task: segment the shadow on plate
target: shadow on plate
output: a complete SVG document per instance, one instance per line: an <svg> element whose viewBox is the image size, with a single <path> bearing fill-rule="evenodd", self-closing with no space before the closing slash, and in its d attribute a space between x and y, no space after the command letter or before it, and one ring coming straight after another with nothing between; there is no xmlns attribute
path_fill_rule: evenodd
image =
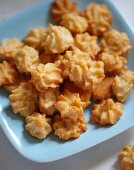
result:
<svg viewBox="0 0 134 170"><path fill-rule="evenodd" d="M25 138L29 143L34 144L42 143L44 141L39 139L38 139L30 135L29 134L25 129L23 132L24 139Z"/></svg>
<svg viewBox="0 0 134 170"><path fill-rule="evenodd" d="M4 89L6 88L0 87L0 96L7 98L9 96L9 92Z"/></svg>
<svg viewBox="0 0 134 170"><path fill-rule="evenodd" d="M20 117L18 113L16 114L14 113L11 106L9 104L7 107L3 109L4 113L5 114L9 117L11 118L9 119L15 120L19 120L24 121L24 118Z"/></svg>

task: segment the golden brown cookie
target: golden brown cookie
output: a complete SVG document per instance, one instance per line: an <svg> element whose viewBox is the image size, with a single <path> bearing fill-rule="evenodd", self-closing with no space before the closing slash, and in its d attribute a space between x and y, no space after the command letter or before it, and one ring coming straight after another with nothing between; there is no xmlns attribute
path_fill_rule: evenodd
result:
<svg viewBox="0 0 134 170"><path fill-rule="evenodd" d="M103 51L106 52L111 53L115 53L119 55L120 56L126 57L128 54L131 48L130 40L129 39L126 33L117 31L116 29L113 29L105 33L101 41L101 46Z"/></svg>
<svg viewBox="0 0 134 170"><path fill-rule="evenodd" d="M66 50L72 45L74 41L72 36L69 30L66 28L62 26L55 26L51 24L50 23L48 30L47 29L46 34L44 42L42 44L43 49L44 47L45 52L49 54L53 53L54 54L58 53L62 53Z"/></svg>
<svg viewBox="0 0 134 170"><path fill-rule="evenodd" d="M106 100L102 100L101 103L97 104L94 105L91 115L91 121L94 123L96 123L100 125L104 125L113 124L117 123L117 122L121 116L122 115L123 105L124 104L117 102L115 102L110 98Z"/></svg>
<svg viewBox="0 0 134 170"><path fill-rule="evenodd" d="M0 63L0 87L2 85L6 85L14 83L17 79L18 77L18 72L15 66L11 64L10 64L6 61L2 61L4 62Z"/></svg>
<svg viewBox="0 0 134 170"><path fill-rule="evenodd" d="M102 61L104 64L104 70L106 74L113 75L117 75L127 68L126 64L127 62L125 58L121 56L119 56L119 55L115 53L111 54L107 52L105 52L101 53L98 57L98 60Z"/></svg>
<svg viewBox="0 0 134 170"><path fill-rule="evenodd" d="M40 63L39 58L39 56L38 51L31 47L26 45L26 46L23 47L18 50L15 56L15 63L17 68L20 73L24 73L28 74L31 73L32 70Z"/></svg>
<svg viewBox="0 0 134 170"><path fill-rule="evenodd" d="M58 68L57 68L56 64L52 63L47 63L46 65L42 64L40 64L36 67L37 68L33 70L31 74L32 74L32 78L31 79L34 84L36 88L39 92L44 92L49 88L54 88L59 87L59 86L63 81L61 73L61 70Z"/></svg>
<svg viewBox="0 0 134 170"><path fill-rule="evenodd" d="M83 17L76 14L69 13L63 16L61 21L60 24L65 27L69 30L70 30L70 32L74 34L78 33L82 33L86 31L88 27L88 23L87 20Z"/></svg>
<svg viewBox="0 0 134 170"><path fill-rule="evenodd" d="M132 146L126 146L124 147L122 152L119 154L120 162L120 166L121 170L134 170L134 145L130 145Z"/></svg>
<svg viewBox="0 0 134 170"><path fill-rule="evenodd" d="M11 39L5 39L3 40L1 45L0 46L0 57L2 57L2 59L8 60L12 60L14 57L16 52L19 48L23 47L24 44L17 39L15 38Z"/></svg>
<svg viewBox="0 0 134 170"><path fill-rule="evenodd" d="M107 31L109 30L112 22L112 14L109 10L107 6L108 5L103 4L91 3L90 4L86 6L85 12L84 14L88 21L88 32L93 35L102 35Z"/></svg>
<svg viewBox="0 0 134 170"><path fill-rule="evenodd" d="M71 119L67 118L62 119L59 115L57 115L54 120L53 127L55 135L56 135L60 138L58 139L64 140L68 140L72 138L79 138L81 134L85 132L87 130L87 126L86 122L84 118L84 116L80 116L77 118L77 122L75 124Z"/></svg>
<svg viewBox="0 0 134 170"><path fill-rule="evenodd" d="M75 122L76 121L77 121L78 116L82 114L83 112L83 103L80 98L78 93L73 93L66 89L65 89L61 95L59 96L58 97L56 103L54 105L56 109L60 112L61 118L68 118Z"/></svg>
<svg viewBox="0 0 134 170"><path fill-rule="evenodd" d="M13 113L20 113L21 116L25 117L30 115L38 109L38 93L35 88L31 82L25 82L21 83L15 90L12 90L12 92L9 96L9 97L13 111L15 112Z"/></svg>
<svg viewBox="0 0 134 170"><path fill-rule="evenodd" d="M26 117L25 121L26 123L25 128L26 130L30 135L35 137L39 139L43 139L47 137L52 131L52 129L49 122L50 122L50 119L46 118L46 115L44 114L40 114L36 112L35 112L31 115Z"/></svg>
<svg viewBox="0 0 134 170"><path fill-rule="evenodd" d="M74 38L76 47L78 47L81 51L86 52L91 54L91 58L95 59L97 54L99 53L100 49L99 45L97 44L97 40L98 40L97 36L93 36L89 35L86 31L86 33L77 34Z"/></svg>
<svg viewBox="0 0 134 170"><path fill-rule="evenodd" d="M66 14L72 13L76 14L78 13L77 8L77 3L75 1L69 0L54 0L54 1L51 7L51 11L53 19L58 22L62 20L60 19Z"/></svg>
<svg viewBox="0 0 134 170"><path fill-rule="evenodd" d="M34 48L40 52L41 50L42 52L42 46L41 45L44 40L45 36L46 29L43 27L38 27L36 28L31 29L27 32L29 33L24 37L24 42L25 44Z"/></svg>
<svg viewBox="0 0 134 170"><path fill-rule="evenodd" d="M115 76L113 83L113 87L112 85L114 95L115 95L118 101L122 102L126 101L134 87L134 72L132 71L126 71L122 72L119 76Z"/></svg>

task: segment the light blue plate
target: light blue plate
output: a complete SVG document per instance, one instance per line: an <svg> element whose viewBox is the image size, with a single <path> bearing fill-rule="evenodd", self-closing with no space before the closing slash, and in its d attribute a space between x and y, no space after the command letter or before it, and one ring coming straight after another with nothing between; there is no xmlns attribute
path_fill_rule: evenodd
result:
<svg viewBox="0 0 134 170"><path fill-rule="evenodd" d="M117 124L113 126L105 127L98 127L93 125L89 123L90 119L90 114L88 109L85 112L86 119L88 124L88 128L87 132L83 133L80 138L75 140L71 140L66 142L59 140L54 135L50 135L47 139L41 141L34 138L28 135L24 130L24 124L23 119L13 113L8 99L8 95L6 91L2 88L0 88L0 124L3 130L10 141L17 150L25 157L31 160L38 162L48 162L60 159L74 154L89 148L106 140L122 132L130 127L134 125L134 94L133 92L125 104L125 108L123 114L123 115ZM50 17L49 8L52 0L43 0L29 8L26 9L7 19L3 20L0 24L0 41L5 38L17 37L21 39L23 38L29 28L36 27L42 25L47 27L49 22L51 22ZM109 7L113 14L114 19L113 24L114 27L119 30L127 33L131 41L132 46L134 47L134 35L132 30L117 10L113 5L111 1L107 0L97 0L97 2L106 3ZM134 64L134 57L132 57L132 53L134 56L134 50L133 48L128 58L128 63L129 69L133 70ZM83 9L85 5L91 1L87 0L78 0L79 7Z"/></svg>

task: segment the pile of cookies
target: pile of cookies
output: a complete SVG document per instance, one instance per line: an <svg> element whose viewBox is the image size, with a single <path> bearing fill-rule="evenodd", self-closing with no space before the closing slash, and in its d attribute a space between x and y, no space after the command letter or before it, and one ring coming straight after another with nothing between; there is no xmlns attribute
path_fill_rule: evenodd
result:
<svg viewBox="0 0 134 170"><path fill-rule="evenodd" d="M87 130L87 124L84 115L84 109L90 105L92 101L96 102L91 112L91 122L103 126L117 123L117 122L123 113L123 104L127 99L134 87L134 72L127 69L127 56L131 48L130 42L126 33L120 32L112 27L112 14L105 4L89 3L82 12L78 10L76 2L65 0L55 0L51 7L51 11L53 18L57 23L57 25L49 24L48 29L41 27L30 29L28 33L24 38L22 42L15 38L11 39L4 39L0 47L0 56L2 60L0 64L0 85L10 92L9 99L14 113L18 113L25 118L25 129L31 135L42 140L53 131L60 139L65 140L72 138L78 138L81 134Z"/></svg>

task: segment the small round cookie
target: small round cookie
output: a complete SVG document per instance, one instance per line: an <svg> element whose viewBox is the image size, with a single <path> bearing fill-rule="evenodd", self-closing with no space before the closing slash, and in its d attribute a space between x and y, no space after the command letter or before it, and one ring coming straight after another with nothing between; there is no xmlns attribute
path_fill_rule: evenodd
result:
<svg viewBox="0 0 134 170"><path fill-rule="evenodd" d="M62 59L59 67L62 69L63 75L66 79L67 76L71 81L73 81L76 86L79 86L84 89L88 89L91 88L91 80L89 76L89 67L91 64L91 59L90 54L83 52L79 50L74 50L76 51L66 51L65 55L64 55L63 59Z"/></svg>
<svg viewBox="0 0 134 170"><path fill-rule="evenodd" d="M15 38L11 39L4 39L2 42L2 44L0 44L0 57L2 57L2 59L8 60L12 61L14 58L16 51L20 48L24 46L24 44L17 39Z"/></svg>
<svg viewBox="0 0 134 170"><path fill-rule="evenodd" d="M84 116L82 115L78 117L76 122L74 123L71 119L67 118L62 119L59 115L56 115L56 117L54 119L53 127L55 135L56 135L60 138L58 139L64 140L68 140L74 138L79 138L81 134L85 132L87 130L87 126Z"/></svg>
<svg viewBox="0 0 134 170"><path fill-rule="evenodd" d="M83 103L80 98L78 93L73 93L68 90L69 89L64 89L63 93L59 96L58 96L57 100L54 105L56 109L60 112L61 118L68 118L75 122L77 121L78 116L83 114Z"/></svg>
<svg viewBox="0 0 134 170"><path fill-rule="evenodd" d="M71 13L67 14L63 16L61 21L60 24L65 27L69 30L70 30L70 32L74 34L78 33L82 33L86 31L88 27L88 23L86 19L84 17L74 14Z"/></svg>
<svg viewBox="0 0 134 170"><path fill-rule="evenodd" d="M134 71L126 71L122 72L119 76L115 76L114 79L112 87L113 91L114 94L118 101L123 102L125 102L129 96L134 87Z"/></svg>
<svg viewBox="0 0 134 170"><path fill-rule="evenodd" d="M116 75L120 74L124 69L125 71L127 67L126 65L127 61L124 57L120 56L119 55L115 53L111 54L107 52L103 52L96 58L99 60L103 62L104 64L104 68L105 74L112 75Z"/></svg>
<svg viewBox="0 0 134 170"><path fill-rule="evenodd" d="M119 154L120 163L120 166L121 170L134 170L134 145L130 145L132 146L126 146L122 149L124 150Z"/></svg>
<svg viewBox="0 0 134 170"><path fill-rule="evenodd" d="M20 73L24 73L28 74L31 73L32 70L38 65L40 61L39 60L39 56L38 51L33 48L29 46L25 45L24 47L20 48L17 52L15 56L15 63L17 68Z"/></svg>
<svg viewBox="0 0 134 170"><path fill-rule="evenodd" d="M5 85L9 85L14 83L18 78L18 72L15 66L11 64L10 64L6 61L2 61L4 62L0 63L0 86Z"/></svg>
<svg viewBox="0 0 134 170"><path fill-rule="evenodd" d="M73 43L74 42L73 37L68 29L62 26L54 26L50 24L48 30L47 29L46 34L44 42L42 43L42 47L43 46L46 53L51 53L49 54L53 53L55 54L57 53L61 53L68 49Z"/></svg>
<svg viewBox="0 0 134 170"><path fill-rule="evenodd" d="M33 70L31 74L32 75L31 79L36 88L39 92L44 92L49 88L54 88L59 87L59 83L60 85L63 81L62 77L61 73L62 74L61 70L57 67L55 63L47 63L46 65L42 64L40 64L36 67L37 68Z"/></svg>
<svg viewBox="0 0 134 170"><path fill-rule="evenodd" d="M53 19L57 22L60 22L62 17L66 14L72 13L77 14L78 14L77 5L77 3L75 1L71 0L54 0L54 1L51 7L51 11Z"/></svg>
<svg viewBox="0 0 134 170"><path fill-rule="evenodd" d="M77 34L74 38L75 44L81 51L86 52L91 54L91 58L95 59L97 54L99 53L100 49L99 45L97 43L98 39L97 36L93 36L89 35L86 31L86 33Z"/></svg>
<svg viewBox="0 0 134 170"><path fill-rule="evenodd" d="M94 123L96 123L100 125L108 125L112 124L110 125L116 124L120 117L121 117L123 108L124 107L122 103L112 101L114 100L110 98L109 99L103 100L102 99L101 103L97 104L94 105L91 115L91 121Z"/></svg>
<svg viewBox="0 0 134 170"><path fill-rule="evenodd" d="M93 35L102 35L107 31L109 30L112 22L112 14L109 10L107 6L104 4L91 3L88 5L87 6L85 10L85 14L84 14L88 21L88 32Z"/></svg>
<svg viewBox="0 0 134 170"><path fill-rule="evenodd" d="M22 82L24 83L20 83L20 85L14 90L12 90L12 92L9 96L9 97L13 111L15 112L13 113L21 113L19 114L23 117L25 117L30 115L37 110L38 106L38 93L35 88L31 82Z"/></svg>
<svg viewBox="0 0 134 170"><path fill-rule="evenodd" d="M30 135L39 139L45 139L52 131L52 129L50 125L50 119L46 118L46 115L44 114L40 114L36 112L35 112L31 115L26 117L25 121L26 123L25 128L26 130Z"/></svg>
<svg viewBox="0 0 134 170"><path fill-rule="evenodd" d="M34 48L40 52L41 50L42 52L42 48L41 45L44 40L45 36L46 29L43 27L38 27L36 28L31 29L27 32L29 33L24 37L24 42L25 44Z"/></svg>
<svg viewBox="0 0 134 170"><path fill-rule="evenodd" d="M129 39L126 33L117 31L118 30L113 29L111 30L110 30L104 34L104 36L102 38L101 43L102 51L110 53L115 53L119 55L120 56L126 57L128 54L131 48L130 40Z"/></svg>

